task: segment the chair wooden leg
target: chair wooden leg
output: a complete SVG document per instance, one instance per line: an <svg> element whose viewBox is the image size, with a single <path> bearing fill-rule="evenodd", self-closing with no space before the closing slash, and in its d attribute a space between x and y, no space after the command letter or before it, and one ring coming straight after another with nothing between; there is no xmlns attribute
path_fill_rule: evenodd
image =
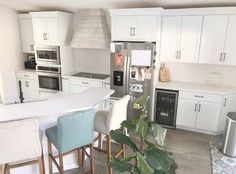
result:
<svg viewBox="0 0 236 174"><path fill-rule="evenodd" d="M93 150L94 152L93 145L93 144L90 144L90 173L93 174L94 174L94 157Z"/></svg>
<svg viewBox="0 0 236 174"><path fill-rule="evenodd" d="M77 149L78 157L78 166L82 166L81 153L81 149L79 148Z"/></svg>
<svg viewBox="0 0 236 174"><path fill-rule="evenodd" d="M110 135L106 135L107 147L107 160L110 161L111 159L111 139ZM111 167L108 167L108 173L111 174L112 174L112 170Z"/></svg>
<svg viewBox="0 0 236 174"><path fill-rule="evenodd" d="M125 150L125 144L121 144L122 153L121 156L124 160L126 154L125 153L126 148ZM121 129L123 134L126 134L126 132L124 128L122 127Z"/></svg>
<svg viewBox="0 0 236 174"><path fill-rule="evenodd" d="M100 132L98 135L98 148L101 149L102 147L102 134Z"/></svg>
<svg viewBox="0 0 236 174"><path fill-rule="evenodd" d="M60 169L59 173L62 174L64 173L63 158L63 154L59 154L59 159Z"/></svg>
<svg viewBox="0 0 236 174"><path fill-rule="evenodd" d="M38 160L39 164L39 170L40 174L45 174L44 162L43 157L42 155L41 158L40 156Z"/></svg>
<svg viewBox="0 0 236 174"><path fill-rule="evenodd" d="M5 164L4 169L4 174L10 174L9 164Z"/></svg>
<svg viewBox="0 0 236 174"><path fill-rule="evenodd" d="M82 147L82 153L81 166L84 166L85 156L85 152L84 151L85 149L86 148Z"/></svg>
<svg viewBox="0 0 236 174"><path fill-rule="evenodd" d="M48 139L48 155L49 169L49 174L52 174L53 173L52 168L52 160L50 156L51 154L52 156L52 145L50 141Z"/></svg>

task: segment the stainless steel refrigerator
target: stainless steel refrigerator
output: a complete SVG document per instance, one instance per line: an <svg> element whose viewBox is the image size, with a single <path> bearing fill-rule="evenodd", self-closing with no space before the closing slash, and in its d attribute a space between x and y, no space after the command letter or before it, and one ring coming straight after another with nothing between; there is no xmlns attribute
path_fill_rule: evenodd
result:
<svg viewBox="0 0 236 174"><path fill-rule="evenodd" d="M128 105L128 112L127 119L132 120L136 116L140 114L140 111L133 109L133 104L135 99L141 96L146 96L148 99L148 106L147 113L149 117L151 113L152 98L153 80L153 74L155 58L155 43L145 42L140 43L138 42L111 42L111 49L110 72L110 81L111 89L115 89L115 93L111 96L114 98L121 98L127 94L131 95L131 99Z"/></svg>

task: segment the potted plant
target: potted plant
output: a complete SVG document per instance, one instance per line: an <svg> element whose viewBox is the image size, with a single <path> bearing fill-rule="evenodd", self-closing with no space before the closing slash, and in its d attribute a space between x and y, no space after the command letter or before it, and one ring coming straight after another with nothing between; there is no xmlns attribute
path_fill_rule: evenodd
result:
<svg viewBox="0 0 236 174"><path fill-rule="evenodd" d="M137 99L134 102L133 108L140 111L140 115L136 117L133 121L126 121L122 122L121 126L127 129L130 133L134 133L139 137L140 141L140 145L138 146L132 141L130 137L121 133L120 130L112 130L110 133L112 139L121 144L125 144L131 148L133 152L132 156L125 157L124 159L120 159L113 157L108 163L109 166L115 170L121 173L125 172L133 174L174 174L176 169L177 169L177 165L174 160L170 158L170 153L169 153L163 149L165 138L166 132L167 130L154 122L151 121L147 116L147 112L148 98L142 96ZM150 132L156 143L151 143L147 138Z"/></svg>

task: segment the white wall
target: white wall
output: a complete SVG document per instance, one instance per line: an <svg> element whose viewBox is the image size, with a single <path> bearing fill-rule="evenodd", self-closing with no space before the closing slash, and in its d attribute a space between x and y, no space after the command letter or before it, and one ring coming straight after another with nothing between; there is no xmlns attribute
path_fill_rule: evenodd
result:
<svg viewBox="0 0 236 174"><path fill-rule="evenodd" d="M230 86L236 86L236 66L218 65L197 64L177 63L166 63L166 65L169 69L170 73L170 77L172 81L184 81L188 82L205 83L218 84Z"/></svg>
<svg viewBox="0 0 236 174"><path fill-rule="evenodd" d="M20 36L19 30L18 17L17 12L9 8L4 5L0 4L0 22L1 20L0 29L0 76L1 74L0 93L2 94L2 98L4 102L8 103L9 102L14 102L18 97L17 87L16 83L15 74L15 70L22 68L23 68L23 57L21 49Z"/></svg>

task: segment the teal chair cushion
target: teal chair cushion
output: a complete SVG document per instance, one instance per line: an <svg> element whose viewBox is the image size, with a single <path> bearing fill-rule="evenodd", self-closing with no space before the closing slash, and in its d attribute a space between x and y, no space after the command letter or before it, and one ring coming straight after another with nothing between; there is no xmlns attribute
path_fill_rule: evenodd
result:
<svg viewBox="0 0 236 174"><path fill-rule="evenodd" d="M59 153L64 153L83 146L86 145L93 143L93 122L95 114L95 110L93 109L92 109L84 111L76 112L72 114L59 117L57 122L57 126L55 127L50 128L46 130L46 134L49 140L54 144L57 149Z"/></svg>

